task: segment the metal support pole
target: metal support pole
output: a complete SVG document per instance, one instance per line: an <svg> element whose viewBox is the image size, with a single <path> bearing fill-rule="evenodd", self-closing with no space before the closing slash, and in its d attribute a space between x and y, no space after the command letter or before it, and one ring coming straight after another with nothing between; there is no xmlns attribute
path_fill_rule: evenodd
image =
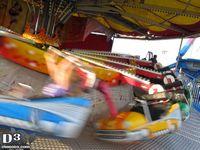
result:
<svg viewBox="0 0 200 150"><path fill-rule="evenodd" d="M152 122L152 118L150 112L147 101L138 99L134 99L137 101L141 103L143 108L144 114L148 121L148 122Z"/></svg>
<svg viewBox="0 0 200 150"><path fill-rule="evenodd" d="M148 120L150 122L152 122L152 120L150 112L148 105L146 101L142 101L142 103L141 101L144 112L145 116Z"/></svg>
<svg viewBox="0 0 200 150"><path fill-rule="evenodd" d="M49 7L51 7L49 14L49 18L47 26L46 34L48 34L49 36L50 32L50 31L52 23L52 19L53 13L52 15L55 4L55 1L51 1L52 5L51 3Z"/></svg>
<svg viewBox="0 0 200 150"><path fill-rule="evenodd" d="M51 24L52 16L50 13L48 20L49 18L46 31L46 34L49 34Z"/></svg>
<svg viewBox="0 0 200 150"><path fill-rule="evenodd" d="M39 10L36 23L34 33L37 34L39 22L40 20L40 10Z"/></svg>
<svg viewBox="0 0 200 150"><path fill-rule="evenodd" d="M51 34L51 36L53 36L55 31L56 20L56 16L54 16L54 18L52 22L53 22Z"/></svg>
<svg viewBox="0 0 200 150"><path fill-rule="evenodd" d="M181 41L178 54L177 61L175 69L175 72L177 72L177 69L180 57L180 52L183 42L183 38L182 36Z"/></svg>

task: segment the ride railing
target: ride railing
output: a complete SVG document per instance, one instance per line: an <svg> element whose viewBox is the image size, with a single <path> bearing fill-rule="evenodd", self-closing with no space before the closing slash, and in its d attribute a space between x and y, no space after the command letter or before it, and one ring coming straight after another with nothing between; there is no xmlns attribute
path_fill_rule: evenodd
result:
<svg viewBox="0 0 200 150"><path fill-rule="evenodd" d="M193 83L192 94L194 99L193 106L196 110L200 112L200 83L193 82L195 83Z"/></svg>
<svg viewBox="0 0 200 150"><path fill-rule="evenodd" d="M186 77L184 77L183 82L184 86L191 86L190 90L191 88L191 93L193 97L194 102L193 100L193 106L196 110L200 112L200 82L195 81L190 79Z"/></svg>

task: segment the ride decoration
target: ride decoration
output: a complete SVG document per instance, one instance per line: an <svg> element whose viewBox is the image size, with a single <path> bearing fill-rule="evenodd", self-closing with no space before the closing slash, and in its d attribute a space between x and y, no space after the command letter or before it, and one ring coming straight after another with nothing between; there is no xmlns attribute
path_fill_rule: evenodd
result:
<svg viewBox="0 0 200 150"><path fill-rule="evenodd" d="M44 56L44 51L36 47L34 42L32 41L27 40L22 37L13 34L9 34L5 32L4 31L1 35L0 33L0 42L2 43L0 49L0 55L7 59L12 61L23 66L36 71L43 73L48 73L46 66L45 60L43 54Z"/></svg>
<svg viewBox="0 0 200 150"><path fill-rule="evenodd" d="M29 24L27 24L25 28L25 32L21 35L25 38L32 40L37 43L50 45L58 47L60 44L59 37L58 39L57 33L53 38L49 36L45 33L45 29L40 29L39 33L35 34L34 35L31 31L31 28Z"/></svg>

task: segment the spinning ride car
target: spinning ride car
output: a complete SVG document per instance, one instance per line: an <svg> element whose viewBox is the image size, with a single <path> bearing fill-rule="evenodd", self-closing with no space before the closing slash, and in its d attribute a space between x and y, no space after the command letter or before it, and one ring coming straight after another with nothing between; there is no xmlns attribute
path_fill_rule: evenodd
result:
<svg viewBox="0 0 200 150"><path fill-rule="evenodd" d="M102 119L98 121L95 125L97 138L101 140L116 142L131 142L141 140L149 139L165 134L176 131L177 129L181 127L182 121L188 118L190 113L190 101L188 101L188 95L186 99L185 91L182 89L178 91L164 92L151 95L145 95L141 97L142 99L137 98L133 100L137 102L131 110L131 111L119 113L115 118L111 117L106 119Z"/></svg>

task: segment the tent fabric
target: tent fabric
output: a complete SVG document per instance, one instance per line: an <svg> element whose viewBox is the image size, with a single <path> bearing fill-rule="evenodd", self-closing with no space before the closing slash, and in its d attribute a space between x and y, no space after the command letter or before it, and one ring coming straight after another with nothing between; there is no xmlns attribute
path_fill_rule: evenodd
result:
<svg viewBox="0 0 200 150"><path fill-rule="evenodd" d="M170 38L184 36L189 36L200 32L200 0L138 0L127 0L123 1L119 0L105 1L94 1L90 0L84 1L77 1L77 11L80 17L81 16L91 17L98 21L103 25L117 33L128 35L136 36L140 35L150 39L159 38Z"/></svg>
<svg viewBox="0 0 200 150"><path fill-rule="evenodd" d="M61 35L59 35L62 42L84 42L87 37L87 36L91 34L91 32L102 32L109 36L109 30L105 27L102 25L97 21L93 19L84 17L77 17L71 16L67 22L64 25L61 29L60 34Z"/></svg>
<svg viewBox="0 0 200 150"><path fill-rule="evenodd" d="M111 52L113 41L111 40L108 41L107 37L102 35L98 35L90 34L85 40L85 41L70 42L66 42L62 43L61 47L59 48L75 49L81 49L90 50L105 51L109 51Z"/></svg>
<svg viewBox="0 0 200 150"><path fill-rule="evenodd" d="M59 36L62 42L73 42L84 41L86 37L85 31L87 24L87 19L78 17L70 17L70 18L64 25L61 29Z"/></svg>
<svg viewBox="0 0 200 150"><path fill-rule="evenodd" d="M193 35L198 36L200 35L200 0L79 0L74 2L74 10L71 16L76 16L76 19L84 18L87 23L83 23L82 25L87 27L91 25L91 22L87 19L97 21L96 26L100 26L100 23L106 30L110 29L110 33L116 33L117 36L124 35L132 36L134 38L159 39L166 38L189 37ZM58 7L63 4L63 0L56 0L56 5ZM96 30L96 28L90 28L86 33L84 32L85 38L88 34L88 31ZM67 2L66 5L62 7L67 9ZM73 1L68 1L69 3L73 3ZM93 21L93 25L95 24Z"/></svg>
<svg viewBox="0 0 200 150"><path fill-rule="evenodd" d="M89 34L93 31L100 30L100 32L105 32L113 35L119 36L123 35L130 36L133 38L137 38L156 39L184 37L199 36L200 34L200 0L75 0L71 1L59 0L55 1L51 0L28 0L18 1L18 6L15 6L16 0L2 0L0 3L0 24L13 30L21 34L25 25L33 13L33 6L35 3L35 15L37 16L39 9L43 10L43 14L50 14L50 9L55 20L61 18L65 18L64 16L69 12L68 7L69 3L73 4L74 8L71 14L73 16L73 21L67 20L63 23L67 24L66 30L64 34L67 41L84 41ZM19 10L17 16L11 12L11 8ZM43 20L42 16L38 26L43 26Z"/></svg>

